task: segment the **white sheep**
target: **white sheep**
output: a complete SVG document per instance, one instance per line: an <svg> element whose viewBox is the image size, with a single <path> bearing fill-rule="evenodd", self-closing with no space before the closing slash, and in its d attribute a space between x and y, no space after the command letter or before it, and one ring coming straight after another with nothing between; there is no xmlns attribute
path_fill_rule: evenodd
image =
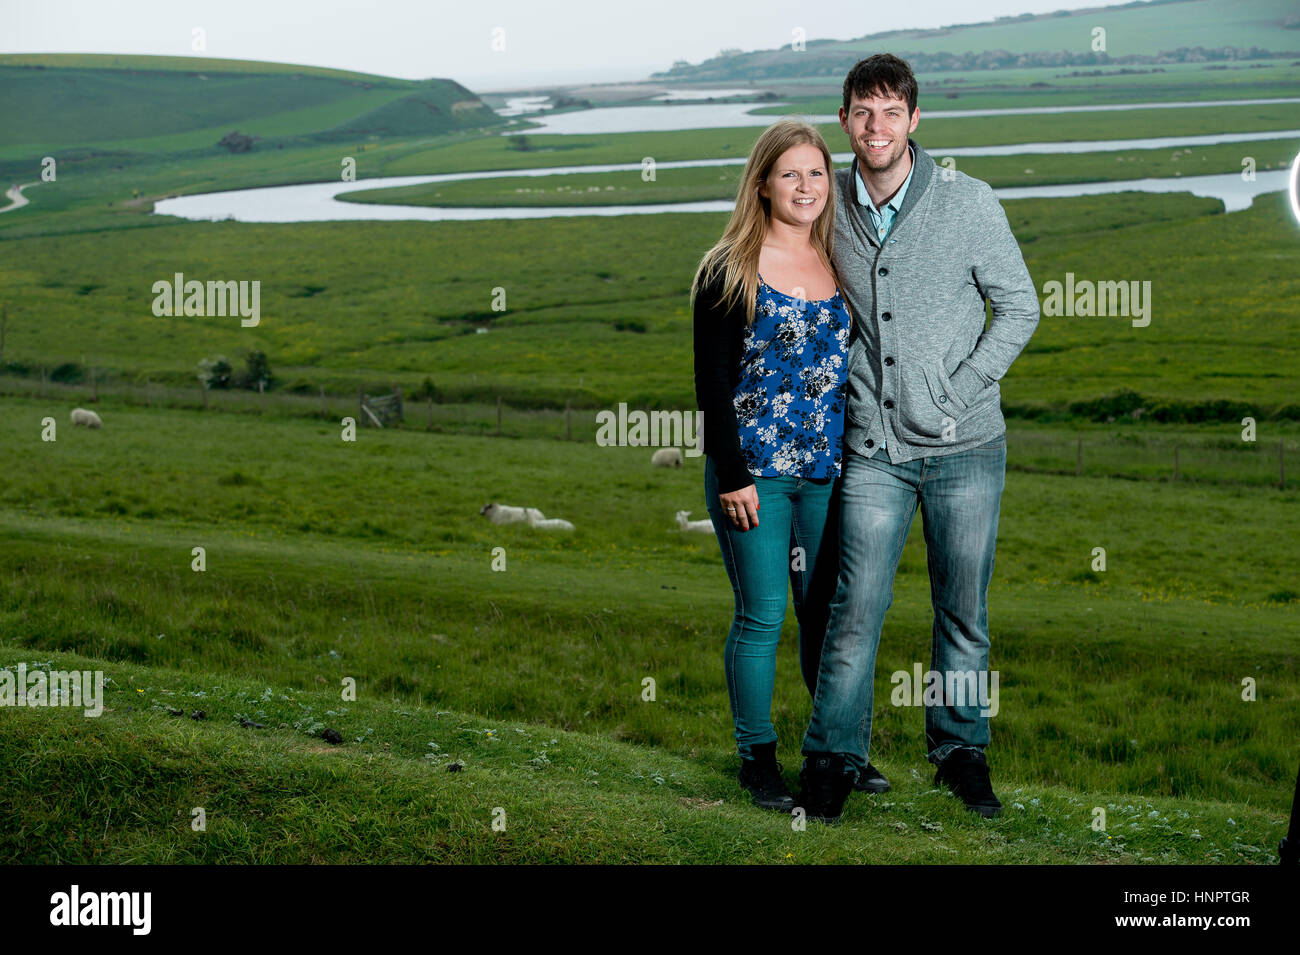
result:
<svg viewBox="0 0 1300 955"><path fill-rule="evenodd" d="M574 525L570 522L566 520L557 518L537 518L529 521L530 526L536 529L547 530L574 531Z"/></svg>
<svg viewBox="0 0 1300 955"><path fill-rule="evenodd" d="M487 517L492 523L500 525L516 523L532 523L536 520L545 520L544 516L540 510L533 508L517 507L490 502L480 510L480 514Z"/></svg>
<svg viewBox="0 0 1300 955"><path fill-rule="evenodd" d="M698 520L692 521L688 520L691 511L677 511L676 516L678 526L681 531L689 531L714 533L714 527L711 520Z"/></svg>
<svg viewBox="0 0 1300 955"><path fill-rule="evenodd" d="M71 413L71 419L74 426L84 425L93 429L101 429L104 424L96 412L81 408L74 408Z"/></svg>
<svg viewBox="0 0 1300 955"><path fill-rule="evenodd" d="M480 514L487 517L495 524L525 523L537 529L570 531L574 530L573 524L566 520L557 518L549 519L537 508L503 505L492 502L481 508Z"/></svg>
<svg viewBox="0 0 1300 955"><path fill-rule="evenodd" d="M666 447L655 451L652 457L652 466L667 468L683 468L683 462L682 449L675 447Z"/></svg>

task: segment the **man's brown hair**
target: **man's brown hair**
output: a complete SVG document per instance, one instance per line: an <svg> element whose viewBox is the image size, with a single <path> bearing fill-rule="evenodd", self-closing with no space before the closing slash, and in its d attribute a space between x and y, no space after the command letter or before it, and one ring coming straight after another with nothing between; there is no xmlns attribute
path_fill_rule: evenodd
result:
<svg viewBox="0 0 1300 955"><path fill-rule="evenodd" d="M907 102L909 116L917 110L918 90L917 82L907 62L890 53L872 55L857 62L848 73L843 86L843 108L847 115L852 97L865 98L875 95L896 97Z"/></svg>

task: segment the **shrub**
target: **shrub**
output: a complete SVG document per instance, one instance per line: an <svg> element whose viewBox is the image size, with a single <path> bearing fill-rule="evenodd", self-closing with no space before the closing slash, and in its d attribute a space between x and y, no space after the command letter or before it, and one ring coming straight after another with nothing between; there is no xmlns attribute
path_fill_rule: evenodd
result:
<svg viewBox="0 0 1300 955"><path fill-rule="evenodd" d="M70 384L77 383L83 380L85 376L85 369L76 362L66 362L59 365L51 372L50 377L52 381Z"/></svg>
<svg viewBox="0 0 1300 955"><path fill-rule="evenodd" d="M212 359L204 359L199 362L200 371L198 377L207 389L228 389L232 383L233 368L230 363L225 357L219 355Z"/></svg>
<svg viewBox="0 0 1300 955"><path fill-rule="evenodd" d="M261 350L250 350L245 356L246 369L239 377L237 382L238 386L254 390L258 388L259 381L268 391L272 384L274 379L267 356Z"/></svg>

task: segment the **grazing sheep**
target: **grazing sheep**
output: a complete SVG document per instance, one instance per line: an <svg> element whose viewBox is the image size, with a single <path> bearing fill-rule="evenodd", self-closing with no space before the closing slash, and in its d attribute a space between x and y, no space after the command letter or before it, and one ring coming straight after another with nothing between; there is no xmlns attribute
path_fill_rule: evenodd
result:
<svg viewBox="0 0 1300 955"><path fill-rule="evenodd" d="M688 520L691 511L679 511L675 514L680 531L691 531L713 533L714 527L711 520L700 520L692 521Z"/></svg>
<svg viewBox="0 0 1300 955"><path fill-rule="evenodd" d="M480 514L487 517L492 523L500 525L515 523L531 523L536 520L545 519L543 514L536 508L517 507L490 502L480 510Z"/></svg>
<svg viewBox="0 0 1300 955"><path fill-rule="evenodd" d="M71 418L74 426L84 425L93 429L101 429L104 424L96 412L81 408L72 409Z"/></svg>
<svg viewBox="0 0 1300 955"><path fill-rule="evenodd" d="M683 462L682 449L674 447L666 447L655 451L652 457L652 466L667 468L683 468Z"/></svg>

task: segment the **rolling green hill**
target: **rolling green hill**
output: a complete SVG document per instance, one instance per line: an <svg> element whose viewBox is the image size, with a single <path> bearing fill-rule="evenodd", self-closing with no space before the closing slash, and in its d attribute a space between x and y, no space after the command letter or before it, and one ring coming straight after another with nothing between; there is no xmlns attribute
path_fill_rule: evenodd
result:
<svg viewBox="0 0 1300 955"><path fill-rule="evenodd" d="M1060 50L1090 50L1094 25L1106 29L1106 52L1113 57L1153 54L1182 47L1255 47L1280 51L1300 51L1300 12L1292 0L1156 0L1149 2L1071 10L932 30L900 31L875 35L844 43L844 48L868 52L880 49L882 39L889 46L929 53L960 53L969 51L1006 50L1015 53Z"/></svg>
<svg viewBox="0 0 1300 955"><path fill-rule="evenodd" d="M905 56L917 71L1142 62L1193 62L1205 59L1238 59L1267 52L1300 54L1300 13L1293 0L1154 0L1123 5L1001 18L994 22L958 25L928 30L904 30L870 34L850 41L808 40L806 50L795 52L789 43L774 50L748 52L726 51L697 65L681 62L654 77L696 81L773 79L798 76L841 75L858 59L872 53L889 51ZM1105 51L1093 50L1094 28L1105 29ZM1223 53L1187 52L1195 48Z"/></svg>
<svg viewBox="0 0 1300 955"><path fill-rule="evenodd" d="M503 121L466 88L447 78L414 81L277 64L149 56L0 55L0 114L7 118L0 132L0 149L44 152L60 147L117 146L128 150L154 147L185 150L210 147L232 129L264 139L300 137L318 141L373 139L436 134L458 129L500 125Z"/></svg>

